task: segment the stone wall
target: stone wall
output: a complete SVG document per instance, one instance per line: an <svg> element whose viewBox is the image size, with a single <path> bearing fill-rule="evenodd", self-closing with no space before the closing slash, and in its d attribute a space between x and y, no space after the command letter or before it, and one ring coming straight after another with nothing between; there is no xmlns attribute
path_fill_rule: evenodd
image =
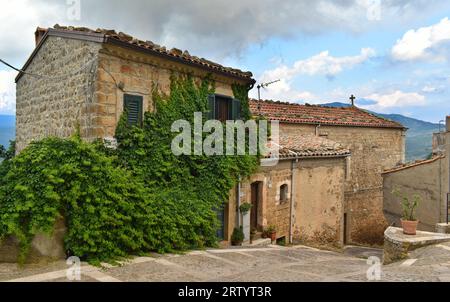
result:
<svg viewBox="0 0 450 302"><path fill-rule="evenodd" d="M316 245L332 245L338 247L342 246L343 242L344 194L345 168L345 158L337 158L335 159L319 159L301 160L297 165L294 178L295 182L294 193L294 200L293 241L297 242Z"/></svg>
<svg viewBox="0 0 450 302"><path fill-rule="evenodd" d="M243 182L241 188L240 203L251 203L251 183L261 183L261 196L257 221L260 226L264 229L271 225L275 226L277 233L277 238L285 238L286 242L290 242L291 222L292 216L292 229L294 242L299 242L316 245L328 245L341 246L343 239L344 180L345 176L345 158L333 158L331 159L303 159L296 162L289 160L281 160L276 167L261 167L259 171ZM280 201L280 189L282 185L288 185L288 200ZM237 220L230 220L229 224L232 230L237 224ZM230 198L230 209L236 208L236 202Z"/></svg>
<svg viewBox="0 0 450 302"><path fill-rule="evenodd" d="M384 237L383 264L386 265L409 258L410 252L423 247L431 245L436 245L440 243L449 242L450 240L450 235L446 234L440 234L431 232L417 231L416 235L404 235L402 228L390 227L385 230Z"/></svg>
<svg viewBox="0 0 450 302"><path fill-rule="evenodd" d="M93 95L95 72L97 66L96 59L100 45L95 43L54 37L48 37L26 71L33 74L37 74L42 76L23 75L17 83L16 104L16 148L18 153L33 140L38 140L48 136L67 137L73 134L78 124L82 132L89 138L95 133L90 132L90 119L87 108L94 102Z"/></svg>
<svg viewBox="0 0 450 302"><path fill-rule="evenodd" d="M16 127L17 151L19 152L33 140L38 140L48 136L67 137L73 134L79 124L82 138L89 140L114 136L116 125L123 111L123 97L125 93L143 96L145 111L153 111L152 93L154 88L165 94L170 94L170 78L172 74L190 74L198 82L210 73L205 70L126 48L103 44L56 37L48 37L32 61L26 71L35 74L46 75L46 77L35 77L24 74L17 84L17 118ZM210 74L216 85L216 93L233 97L232 84L247 84L244 80L214 73Z"/></svg>
<svg viewBox="0 0 450 302"><path fill-rule="evenodd" d="M259 172L251 176L251 178L243 182L241 188L241 203L251 203L251 184L257 182L261 182L261 197L259 206L258 223L263 229L271 225L276 226L277 238L285 237L288 242L289 238L290 210L291 202L290 198L291 186L291 179L292 175L291 170L291 161L280 161L278 165L274 167L261 167ZM288 199L284 201L280 201L280 187L285 184L288 184Z"/></svg>
<svg viewBox="0 0 450 302"><path fill-rule="evenodd" d="M95 94L97 101L93 106L91 111L95 116L94 123L95 131L98 137L110 137L114 136L115 128L120 117L123 112L123 99L125 93L143 96L143 101L144 111L154 111L154 105L152 95L154 89L163 94L170 94L170 79L172 74L191 74L198 84L208 73L202 70L166 60L139 52L121 48L116 46L107 45L101 51L99 57L98 79ZM229 96L233 96L232 85L236 80L216 75L212 75L216 85L216 93ZM117 88L120 84L121 89Z"/></svg>
<svg viewBox="0 0 450 302"><path fill-rule="evenodd" d="M280 132L291 136L316 133L329 139L342 144L351 151L352 155L347 165L347 171L345 189L345 211L347 219L348 243L352 242L366 244L383 244L383 233L387 225L383 212L383 194L381 173L386 169L392 168L405 159L405 142L404 131L397 129L358 127L328 126L315 127L315 125L287 124L282 123L280 127Z"/></svg>
<svg viewBox="0 0 450 302"><path fill-rule="evenodd" d="M64 239L67 229L63 219L58 219L50 235L40 233L35 236L32 241L27 255L25 261L27 263L35 263L49 261L61 260L66 258L66 252L64 246ZM0 263L17 263L20 253L20 244L17 238L13 236L10 236L0 241Z"/></svg>
<svg viewBox="0 0 450 302"><path fill-rule="evenodd" d="M414 194L418 194L422 200L417 209L416 214L419 221L418 230L433 232L437 223L441 222L441 212L442 204L446 200L445 193L447 192L448 184L444 179L447 171L446 159L439 157L429 161L396 170L383 174L384 182L384 211L390 225L401 226L400 221L402 214L401 200L391 192L397 188L401 193L406 195L411 199Z"/></svg>

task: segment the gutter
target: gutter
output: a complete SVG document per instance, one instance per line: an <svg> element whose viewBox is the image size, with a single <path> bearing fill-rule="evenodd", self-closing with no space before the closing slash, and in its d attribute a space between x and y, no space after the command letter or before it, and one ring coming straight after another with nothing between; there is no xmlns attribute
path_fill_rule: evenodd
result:
<svg viewBox="0 0 450 302"><path fill-rule="evenodd" d="M237 188L237 195L236 199L237 209L237 226L240 227L241 225L241 217L240 213L241 199L241 185L242 185L241 181L241 176L239 176L239 180Z"/></svg>

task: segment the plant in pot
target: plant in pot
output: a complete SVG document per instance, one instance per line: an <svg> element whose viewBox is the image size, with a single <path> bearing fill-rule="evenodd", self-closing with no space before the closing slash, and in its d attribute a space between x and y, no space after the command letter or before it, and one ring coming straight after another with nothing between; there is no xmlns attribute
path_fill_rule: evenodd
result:
<svg viewBox="0 0 450 302"><path fill-rule="evenodd" d="M266 234L268 238L269 238L273 241L277 240L276 239L276 229L274 225L270 225L265 231Z"/></svg>
<svg viewBox="0 0 450 302"><path fill-rule="evenodd" d="M240 205L239 209L241 214L244 215L248 214L248 213L251 209L252 208L252 204L248 203L244 203Z"/></svg>
<svg viewBox="0 0 450 302"><path fill-rule="evenodd" d="M250 232L250 243L252 243L256 238L257 234L257 230L256 228L252 228Z"/></svg>
<svg viewBox="0 0 450 302"><path fill-rule="evenodd" d="M242 228L242 226L238 228L235 228L232 234L231 238L231 242L233 246L241 246L244 240L243 226Z"/></svg>
<svg viewBox="0 0 450 302"><path fill-rule="evenodd" d="M414 194L410 199L406 194L402 194L397 188L392 193L401 199L402 211L402 217L401 221L404 234L409 235L416 235L417 230L417 226L419 222L416 217L416 210L418 206L421 201L421 197L417 194Z"/></svg>

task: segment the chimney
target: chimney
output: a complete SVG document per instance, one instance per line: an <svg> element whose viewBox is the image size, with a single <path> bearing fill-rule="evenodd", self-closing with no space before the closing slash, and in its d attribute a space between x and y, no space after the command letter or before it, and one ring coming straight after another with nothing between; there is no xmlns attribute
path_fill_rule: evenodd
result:
<svg viewBox="0 0 450 302"><path fill-rule="evenodd" d="M38 45L47 31L47 29L38 27L36 30L35 34L35 38L36 46Z"/></svg>
<svg viewBox="0 0 450 302"><path fill-rule="evenodd" d="M450 116L446 116L446 131L449 132L450 132Z"/></svg>

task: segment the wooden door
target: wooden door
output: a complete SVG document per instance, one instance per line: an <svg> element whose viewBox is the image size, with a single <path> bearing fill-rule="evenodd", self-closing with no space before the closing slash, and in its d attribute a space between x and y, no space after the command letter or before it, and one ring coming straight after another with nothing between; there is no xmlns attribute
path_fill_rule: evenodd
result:
<svg viewBox="0 0 450 302"><path fill-rule="evenodd" d="M258 181L257 183L253 183L251 186L251 204L252 202L251 214L250 218L251 222L250 223L251 229L258 229L258 218L260 199L260 184Z"/></svg>

